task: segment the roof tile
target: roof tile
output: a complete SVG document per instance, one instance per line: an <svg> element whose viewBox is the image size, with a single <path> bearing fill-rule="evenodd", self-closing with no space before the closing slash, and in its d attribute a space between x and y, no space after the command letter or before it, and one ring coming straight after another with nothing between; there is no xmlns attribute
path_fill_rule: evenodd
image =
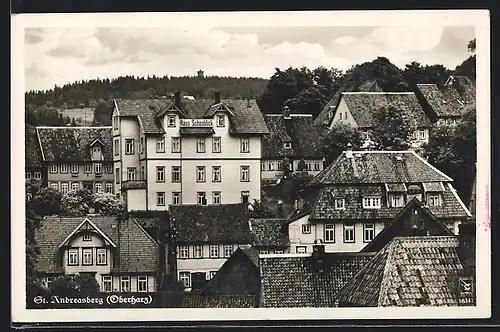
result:
<svg viewBox="0 0 500 332"><path fill-rule="evenodd" d="M250 223L251 231L253 235L253 245L260 247L285 247L289 245L288 230L284 227L289 224L289 219L250 219Z"/></svg>

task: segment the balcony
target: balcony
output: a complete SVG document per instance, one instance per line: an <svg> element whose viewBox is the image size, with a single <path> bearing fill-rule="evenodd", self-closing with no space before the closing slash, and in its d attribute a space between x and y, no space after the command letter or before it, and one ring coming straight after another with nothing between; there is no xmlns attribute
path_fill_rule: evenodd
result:
<svg viewBox="0 0 500 332"><path fill-rule="evenodd" d="M125 180L127 181L122 181L122 189L146 189L147 185L146 181L144 180Z"/></svg>

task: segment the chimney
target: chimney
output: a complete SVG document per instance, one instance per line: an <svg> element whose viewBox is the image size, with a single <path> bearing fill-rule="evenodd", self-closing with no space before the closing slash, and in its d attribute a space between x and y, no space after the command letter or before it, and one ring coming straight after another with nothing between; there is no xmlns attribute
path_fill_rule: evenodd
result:
<svg viewBox="0 0 500 332"><path fill-rule="evenodd" d="M312 266L315 271L320 273L324 272L324 265L325 247L322 241L323 240L318 239L314 241L313 250L311 258L312 260Z"/></svg>
<svg viewBox="0 0 500 332"><path fill-rule="evenodd" d="M177 92L175 92L174 97L174 102L175 106L179 107L181 103L181 92L179 91Z"/></svg>
<svg viewBox="0 0 500 332"><path fill-rule="evenodd" d="M352 149L352 145L353 144L349 143L348 142L346 152L346 157L348 158L352 158L353 156Z"/></svg>
<svg viewBox="0 0 500 332"><path fill-rule="evenodd" d="M215 92L214 97L215 95L215 103L218 104L221 102L221 93L219 92Z"/></svg>
<svg viewBox="0 0 500 332"><path fill-rule="evenodd" d="M290 119L291 117L290 113L290 109L288 105L287 107L286 104L283 108L283 115L284 119Z"/></svg>
<svg viewBox="0 0 500 332"><path fill-rule="evenodd" d="M459 236L458 234L459 241L458 254L461 262L464 267L464 276L474 276L476 263L475 264L476 256L476 224L471 222L467 222L459 225Z"/></svg>
<svg viewBox="0 0 500 332"><path fill-rule="evenodd" d="M247 99L247 108L251 108L251 100L249 99Z"/></svg>

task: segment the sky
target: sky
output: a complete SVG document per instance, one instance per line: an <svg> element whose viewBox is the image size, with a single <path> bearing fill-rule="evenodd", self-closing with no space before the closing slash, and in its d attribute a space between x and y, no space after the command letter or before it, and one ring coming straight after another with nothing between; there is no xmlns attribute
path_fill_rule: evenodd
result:
<svg viewBox="0 0 500 332"><path fill-rule="evenodd" d="M473 27L455 26L357 26L353 27L317 26L288 27L282 26L222 26L175 27L80 27L66 28L60 27L28 28L24 30L24 46L25 90L43 90L82 80L110 78L127 75L142 76L174 76L195 75L200 68L208 75L270 78L276 68L325 66L345 70L356 64L372 60L379 56L384 56L401 68L412 61L417 61L423 64L440 64L453 69L468 57L467 43L475 37Z"/></svg>

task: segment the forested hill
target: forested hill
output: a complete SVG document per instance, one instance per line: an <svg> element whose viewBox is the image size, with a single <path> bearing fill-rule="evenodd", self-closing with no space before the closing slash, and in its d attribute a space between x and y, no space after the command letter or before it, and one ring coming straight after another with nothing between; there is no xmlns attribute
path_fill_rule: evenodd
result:
<svg viewBox="0 0 500 332"><path fill-rule="evenodd" d="M25 94L26 104L36 107L48 104L59 109L94 107L100 99L109 100L113 98L153 98L167 95L179 91L184 95L194 96L196 99L213 97L215 91L220 91L223 98L234 99L241 99L254 98L264 92L268 80L260 78L206 76L206 77L191 76L173 77L158 77L154 76L142 77L126 76L113 79L101 79L81 81L44 91L30 91Z"/></svg>

